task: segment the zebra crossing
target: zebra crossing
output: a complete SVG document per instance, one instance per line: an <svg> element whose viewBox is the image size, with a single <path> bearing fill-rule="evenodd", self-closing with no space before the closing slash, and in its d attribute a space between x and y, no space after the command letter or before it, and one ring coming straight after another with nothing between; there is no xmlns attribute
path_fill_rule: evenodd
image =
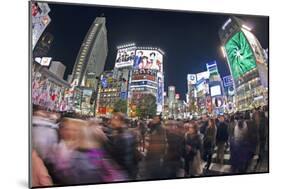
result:
<svg viewBox="0 0 281 189"><path fill-rule="evenodd" d="M212 162L211 164L208 172L207 175L212 175L225 174L229 174L231 173L230 156L230 149L228 146L225 150L224 155L223 164L221 164L218 162L217 155L217 147L215 147L214 152L214 154L212 156Z"/></svg>

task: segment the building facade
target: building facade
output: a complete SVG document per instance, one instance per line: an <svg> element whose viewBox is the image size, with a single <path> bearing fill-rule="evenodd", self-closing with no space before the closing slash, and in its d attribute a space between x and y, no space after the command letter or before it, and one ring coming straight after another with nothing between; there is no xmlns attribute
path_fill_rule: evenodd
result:
<svg viewBox="0 0 281 189"><path fill-rule="evenodd" d="M71 109L71 101L67 94L70 88L70 84L54 73L52 72L46 67L34 62L32 68L32 76L31 81L32 81L31 85L32 91L32 104L37 105L38 105L47 109L47 110L63 112L72 110Z"/></svg>
<svg viewBox="0 0 281 189"><path fill-rule="evenodd" d="M66 67L64 64L59 61L52 61L50 66L49 68L50 72L54 73L55 75L61 79L65 78L64 77L64 75Z"/></svg>
<svg viewBox="0 0 281 189"><path fill-rule="evenodd" d="M137 116L136 112L137 106L141 99L145 98L146 95L152 94L156 99L157 110L155 111L159 114L162 113L164 104L164 85L163 62L163 52L160 48L144 47L139 47L132 43L117 47L117 53L114 70L117 70L119 74L118 78L126 82L121 82L120 98L127 101L127 115L131 117L135 117Z"/></svg>
<svg viewBox="0 0 281 189"><path fill-rule="evenodd" d="M104 70L106 60L108 51L107 36L106 23L106 19L103 17L97 17L90 27L84 39L77 56L73 71L69 79L74 86L78 87L81 91L81 106L76 108L76 111L82 114L94 114L95 116L94 104L90 103L91 98L96 100L96 95L97 93L99 80L101 75Z"/></svg>
<svg viewBox="0 0 281 189"><path fill-rule="evenodd" d="M251 109L257 106L262 106L268 104L268 71L267 60L264 52L258 40L251 31L251 27L250 29L245 22L238 18L232 16L222 26L219 31L219 35L222 45L221 49L223 54L227 61L231 75L234 81L235 100L235 104L238 110L244 110Z"/></svg>

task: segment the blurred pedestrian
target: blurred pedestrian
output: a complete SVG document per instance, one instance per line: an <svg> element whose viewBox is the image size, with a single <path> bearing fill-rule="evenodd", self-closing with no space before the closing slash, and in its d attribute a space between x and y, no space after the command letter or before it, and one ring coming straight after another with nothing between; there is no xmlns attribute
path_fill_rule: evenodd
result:
<svg viewBox="0 0 281 189"><path fill-rule="evenodd" d="M45 187L52 186L53 184L52 178L50 176L47 169L44 164L44 163L35 150L32 150L31 160L32 164L32 180L31 178L32 183L32 187Z"/></svg>
<svg viewBox="0 0 281 189"><path fill-rule="evenodd" d="M226 144L228 141L228 126L225 121L224 115L219 115L218 119L217 128L216 140L217 148L217 162L221 164L225 163L224 162L224 155Z"/></svg>
<svg viewBox="0 0 281 189"><path fill-rule="evenodd" d="M109 140L110 148L109 146L109 151L112 156L117 163L126 170L131 180L132 179L136 179L138 171L138 162L140 159L140 154L138 150L137 149L137 141L136 136L133 132L128 130L128 126L125 123L125 115L122 113L115 113L112 117L111 122L110 122L113 129L113 133L110 139Z"/></svg>
<svg viewBox="0 0 281 189"><path fill-rule="evenodd" d="M153 120L148 124L149 131L148 136L149 136L148 143L146 158L145 157L146 171L147 179L160 179L164 177L163 166L163 158L165 154L166 148L166 134L165 130L162 125L161 120L161 116L157 115L158 116L154 116Z"/></svg>
<svg viewBox="0 0 281 189"><path fill-rule="evenodd" d="M203 141L203 152L204 150L203 159L208 163L205 166L205 171L208 171L212 160L212 157L215 145L216 139L216 135L217 129L215 124L215 120L211 118L210 120L209 118L208 124L205 130Z"/></svg>
<svg viewBox="0 0 281 189"><path fill-rule="evenodd" d="M188 130L186 134L185 133L184 143L183 147L184 147L183 151L185 163L185 176L198 176L202 174L202 163L201 159L202 149L202 141L199 134L197 125L195 122L187 123L185 124L188 124Z"/></svg>
<svg viewBox="0 0 281 189"><path fill-rule="evenodd" d="M180 123L177 121L172 120L168 120L165 124L167 141L167 150L166 154L164 158L164 162L165 174L166 178L176 178L178 175L179 171L183 166L181 160L182 155L183 157L182 151L180 147L183 143L184 138L181 133L180 127Z"/></svg>
<svg viewBox="0 0 281 189"><path fill-rule="evenodd" d="M237 121L235 126L234 127L233 137L232 140L230 152L231 153L231 157L230 162L232 166L232 172L235 173L241 173L245 172L246 168L247 159L248 153L248 149L247 138L248 130L246 122L245 122L243 117L238 117L238 121Z"/></svg>

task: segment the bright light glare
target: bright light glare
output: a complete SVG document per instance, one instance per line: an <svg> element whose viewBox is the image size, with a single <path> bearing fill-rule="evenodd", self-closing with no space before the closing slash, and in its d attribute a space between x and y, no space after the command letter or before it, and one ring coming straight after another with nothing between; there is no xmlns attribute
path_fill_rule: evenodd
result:
<svg viewBox="0 0 281 189"><path fill-rule="evenodd" d="M225 50L223 46L221 46L221 49L224 59L226 56Z"/></svg>
<svg viewBox="0 0 281 189"><path fill-rule="evenodd" d="M249 31L251 31L251 28L245 25L243 25L241 26Z"/></svg>

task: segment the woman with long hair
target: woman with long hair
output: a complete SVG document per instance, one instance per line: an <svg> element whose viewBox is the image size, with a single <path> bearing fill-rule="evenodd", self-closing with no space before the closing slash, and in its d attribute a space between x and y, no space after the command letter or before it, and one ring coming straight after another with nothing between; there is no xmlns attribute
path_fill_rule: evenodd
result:
<svg viewBox="0 0 281 189"><path fill-rule="evenodd" d="M208 124L205 131L203 139L203 147L204 151L203 158L207 163L205 167L205 171L208 171L211 163L213 153L216 140L216 133L217 129L215 123L215 119L212 119L212 118L208 120Z"/></svg>

